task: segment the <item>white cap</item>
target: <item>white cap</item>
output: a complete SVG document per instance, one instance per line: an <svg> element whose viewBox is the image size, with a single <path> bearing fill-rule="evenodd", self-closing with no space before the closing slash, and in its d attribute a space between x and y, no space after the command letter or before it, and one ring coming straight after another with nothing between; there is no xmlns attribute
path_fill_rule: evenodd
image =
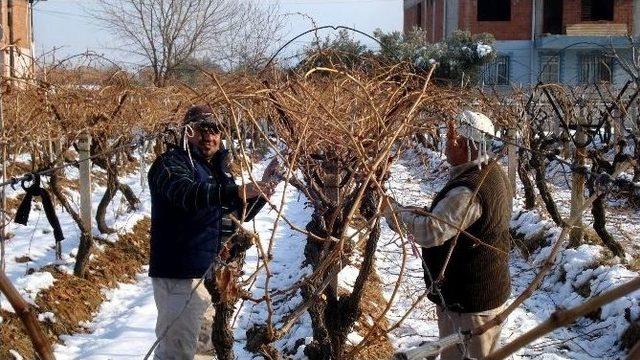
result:
<svg viewBox="0 0 640 360"><path fill-rule="evenodd" d="M457 133L461 136L467 139L468 158L471 159L471 141L475 144L474 148L478 150L478 159L482 162L488 159L490 145L493 139L492 138L495 134L495 129L492 121L486 116L480 113L468 110L464 110L457 118Z"/></svg>
<svg viewBox="0 0 640 360"><path fill-rule="evenodd" d="M478 144L480 144L486 141L491 141L491 137L495 135L495 129L492 121L484 114L468 110L464 110L457 118L457 133L462 136Z"/></svg>

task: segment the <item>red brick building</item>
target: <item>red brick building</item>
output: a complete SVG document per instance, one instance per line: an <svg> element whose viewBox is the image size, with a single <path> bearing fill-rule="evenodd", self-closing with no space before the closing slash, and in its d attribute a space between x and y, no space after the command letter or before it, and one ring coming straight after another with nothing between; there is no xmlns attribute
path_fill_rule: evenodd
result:
<svg viewBox="0 0 640 360"><path fill-rule="evenodd" d="M629 46L626 35L640 36L640 0L404 0L404 28L405 32L416 26L425 30L428 41L436 42L453 33L456 29L467 30L474 34L485 32L493 34L497 41L496 47L502 55L502 68L494 71L503 73L499 80L497 76L494 80L523 83L538 81L541 77L549 81L582 83L601 80L612 81L615 74L600 74L604 68L611 65L606 60L604 66L598 66L605 60L594 57L606 46L624 49Z"/></svg>
<svg viewBox="0 0 640 360"><path fill-rule="evenodd" d="M0 25L2 28L2 38L0 41L0 45L4 50L0 52L0 64L2 67L2 74L5 76L12 76L20 77L32 71L32 51L30 11L30 4L28 0L0 0ZM8 46L13 43L15 46Z"/></svg>

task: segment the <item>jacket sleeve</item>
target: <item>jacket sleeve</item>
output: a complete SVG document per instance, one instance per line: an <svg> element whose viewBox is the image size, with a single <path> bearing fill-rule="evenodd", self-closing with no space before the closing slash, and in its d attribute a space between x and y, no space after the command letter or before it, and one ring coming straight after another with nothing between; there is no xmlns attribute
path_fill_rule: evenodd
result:
<svg viewBox="0 0 640 360"><path fill-rule="evenodd" d="M159 194L164 197L171 203L176 206L188 211L213 206L219 206L224 204L233 202L237 195L237 185L232 183L224 186L196 180L192 169L189 164L175 157L169 156L164 156L149 170L149 182L150 190Z"/></svg>
<svg viewBox="0 0 640 360"><path fill-rule="evenodd" d="M253 220L253 219L260 211L264 206L266 204L266 200L264 198L260 197L255 197L257 198L250 199L248 200L246 208L246 212L244 221L247 222Z"/></svg>
<svg viewBox="0 0 640 360"><path fill-rule="evenodd" d="M425 212L416 212L411 209L400 206L393 206L392 210L384 213L388 223L394 224L392 212L396 214L398 222L403 225L408 233L413 235L416 241L420 246L428 248L441 245L452 238L456 236L460 229L465 230L472 224L482 216L482 208L479 201L471 190L462 186L451 189L439 203L435 207L431 213Z"/></svg>
<svg viewBox="0 0 640 360"><path fill-rule="evenodd" d="M252 220L259 212L263 208L266 203L265 199L259 196L254 198L248 199L246 204L239 198L232 203L230 208L226 212L227 214L232 213L239 221L242 216L244 211L244 217L243 222L248 222Z"/></svg>

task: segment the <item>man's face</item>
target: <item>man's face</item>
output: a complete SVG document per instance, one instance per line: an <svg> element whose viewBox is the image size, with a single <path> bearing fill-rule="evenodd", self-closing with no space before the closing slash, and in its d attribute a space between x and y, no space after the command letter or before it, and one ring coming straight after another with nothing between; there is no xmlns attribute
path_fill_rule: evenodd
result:
<svg viewBox="0 0 640 360"><path fill-rule="evenodd" d="M216 126L205 126L197 125L193 127L193 136L188 136L189 143L198 148L205 158L210 159L220 149L221 141L221 132Z"/></svg>
<svg viewBox="0 0 640 360"><path fill-rule="evenodd" d="M456 138L448 137L446 143L445 154L449 163L453 166L457 166L466 163L468 160L468 155L466 146L466 142L460 137L456 136Z"/></svg>

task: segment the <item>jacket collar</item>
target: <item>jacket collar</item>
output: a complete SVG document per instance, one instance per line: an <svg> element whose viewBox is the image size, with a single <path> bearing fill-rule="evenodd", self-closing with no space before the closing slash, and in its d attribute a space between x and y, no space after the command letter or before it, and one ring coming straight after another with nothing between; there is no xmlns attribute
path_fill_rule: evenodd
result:
<svg viewBox="0 0 640 360"><path fill-rule="evenodd" d="M199 148L190 144L188 145L191 156L194 158L193 159L203 163L214 164L223 160L228 154L228 150L221 145L220 149L214 154L210 160L207 160L203 155ZM179 149L183 151L183 149Z"/></svg>

